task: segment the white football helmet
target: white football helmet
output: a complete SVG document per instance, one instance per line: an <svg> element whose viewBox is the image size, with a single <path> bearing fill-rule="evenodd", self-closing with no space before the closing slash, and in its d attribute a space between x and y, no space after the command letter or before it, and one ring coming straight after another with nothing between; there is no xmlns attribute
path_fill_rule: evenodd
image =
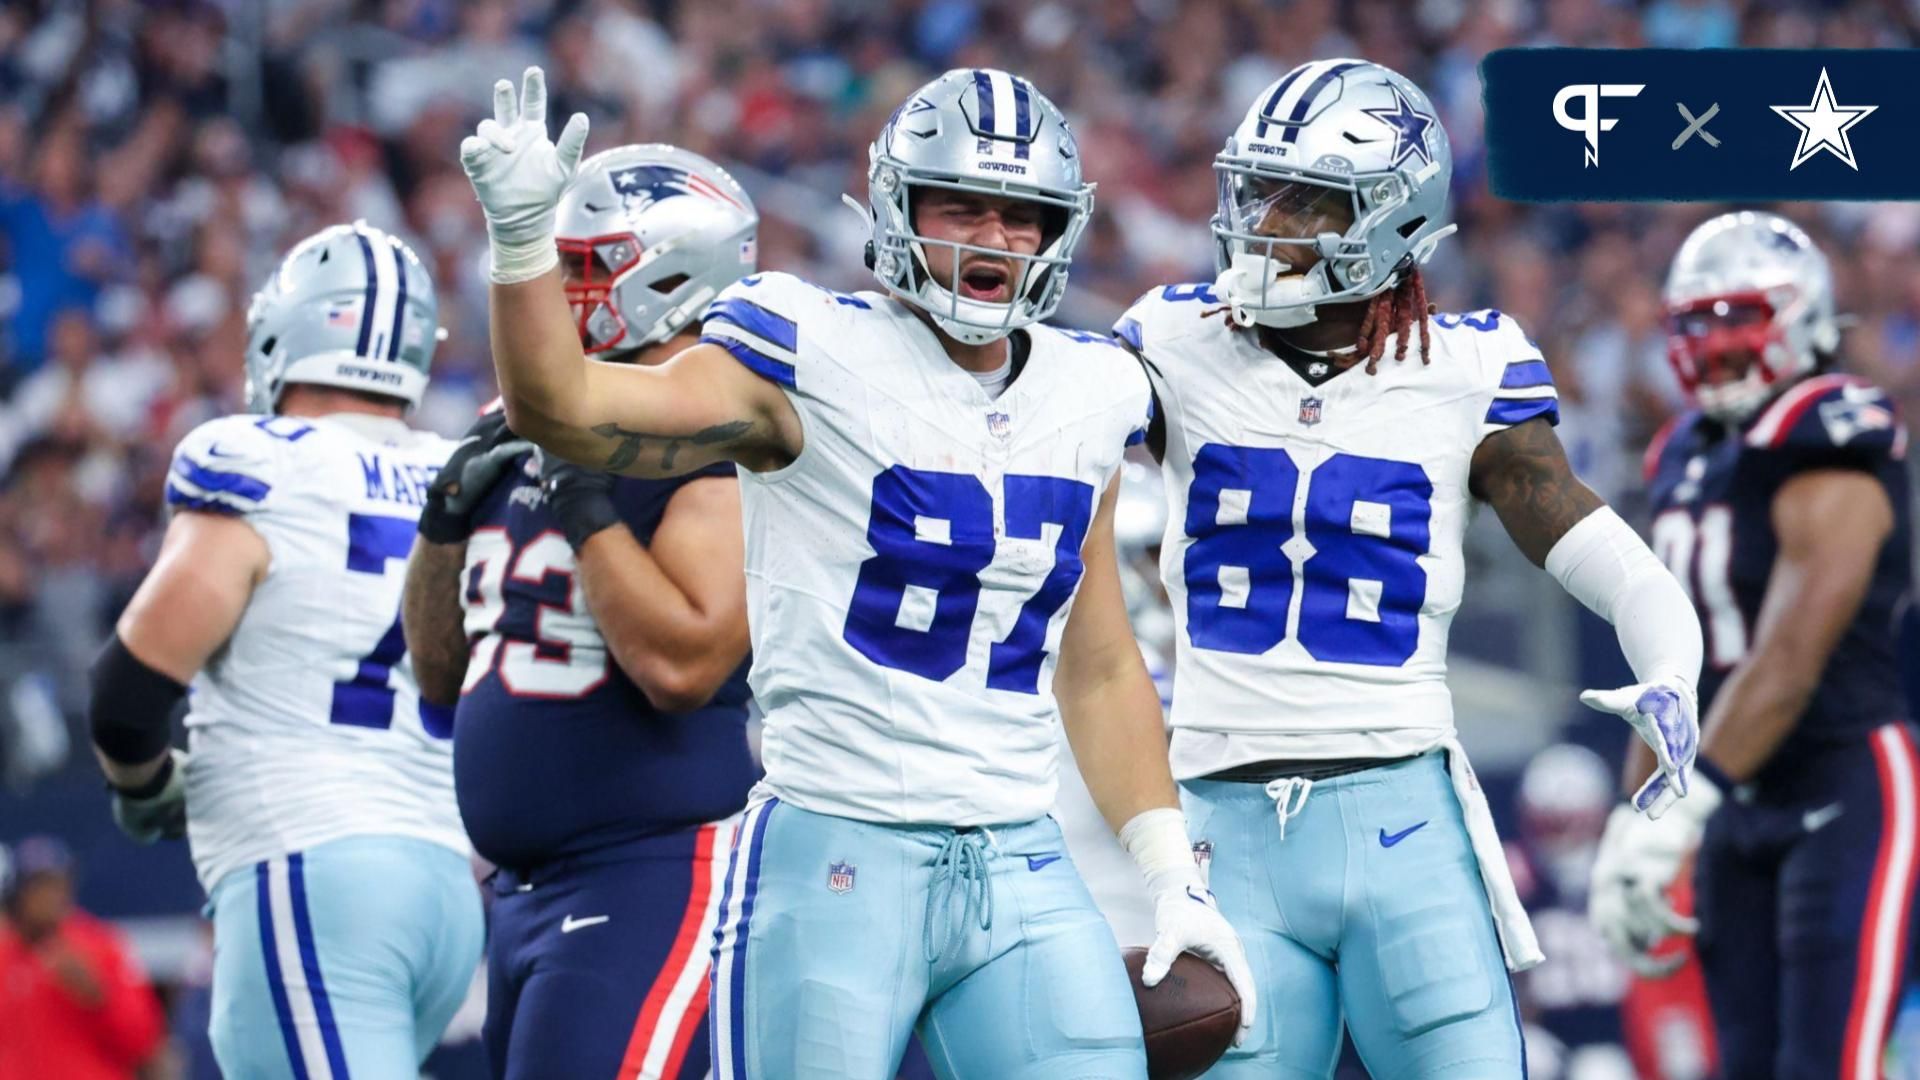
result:
<svg viewBox="0 0 1920 1080"><path fill-rule="evenodd" d="M627 145L599 153L585 160L562 196L556 216L556 233L568 297L586 353L604 359L670 339L695 320L717 294L755 269L758 214L746 192L724 169L699 154L663 144Z"/></svg>
<svg viewBox="0 0 1920 1080"><path fill-rule="evenodd" d="M1740 210L1717 216L1698 226L1683 243L1672 264L1665 289L1669 334L1667 355L1682 386L1706 415L1734 423L1749 416L1791 383L1815 371L1839 346L1830 263L1801 228L1777 214ZM1731 371L1733 364L1745 361L1745 371Z"/></svg>
<svg viewBox="0 0 1920 1080"><path fill-rule="evenodd" d="M1364 300L1396 286L1411 267L1428 261L1439 241L1457 228L1446 220L1452 162L1449 140L1428 97L1408 79L1380 65L1357 59L1334 59L1301 64L1261 92L1214 162L1219 184L1218 209L1212 224L1216 245L1217 289L1240 325L1299 326L1314 322L1316 305ZM1353 224L1343 233L1300 234L1326 211L1326 199L1348 203Z"/></svg>

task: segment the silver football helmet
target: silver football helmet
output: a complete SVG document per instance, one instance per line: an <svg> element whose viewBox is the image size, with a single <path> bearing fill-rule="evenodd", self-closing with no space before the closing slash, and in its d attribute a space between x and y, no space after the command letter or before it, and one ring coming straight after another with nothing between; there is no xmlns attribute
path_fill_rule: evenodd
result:
<svg viewBox="0 0 1920 1080"><path fill-rule="evenodd" d="M1749 210L1718 215L1697 227L1683 243L1672 264L1665 289L1669 331L1668 356L1681 385L1707 415L1723 421L1741 421L1793 381L1812 372L1838 348L1840 334L1829 262L1800 227L1777 215ZM1741 356L1748 360L1744 371L1730 373L1728 365Z"/></svg>
<svg viewBox="0 0 1920 1080"><path fill-rule="evenodd" d="M1212 223L1216 246L1217 289L1240 325L1299 326L1314 322L1316 305L1364 300L1397 285L1409 268L1427 261L1441 239L1457 228L1445 221L1452 164L1449 140L1428 97L1408 79L1380 65L1353 58L1301 64L1261 92L1214 162L1219 185L1218 210ZM1352 224L1342 233L1322 231L1306 236L1310 224L1339 209L1350 209Z"/></svg>
<svg viewBox="0 0 1920 1080"><path fill-rule="evenodd" d="M584 161L558 204L556 231L567 293L585 351L591 356L625 352L665 341L692 323L719 292L755 270L758 215L747 193L724 169L698 154L664 144L627 145L599 153Z"/></svg>
<svg viewBox="0 0 1920 1080"><path fill-rule="evenodd" d="M1026 80L994 69L955 69L924 85L896 110L870 148L866 216L870 225L869 266L890 293L927 311L941 329L959 341L982 345L1051 315L1062 299L1072 254L1091 216L1094 185L1083 181L1077 144L1061 112ZM1035 202L1043 208L1042 242L1037 254L1025 255L925 237L914 228L912 201L917 190L943 188ZM1017 269L1009 303L996 303L967 298L933 280L926 251L934 245L951 250L956 268L969 254L1011 259Z"/></svg>
<svg viewBox="0 0 1920 1080"><path fill-rule="evenodd" d="M426 388L433 352L446 333L438 326L436 293L427 269L409 246L382 230L357 220L353 225L333 225L297 243L252 299L247 316L246 405L250 412L273 413L286 386L295 383L334 386L396 398L411 406L418 404Z"/></svg>

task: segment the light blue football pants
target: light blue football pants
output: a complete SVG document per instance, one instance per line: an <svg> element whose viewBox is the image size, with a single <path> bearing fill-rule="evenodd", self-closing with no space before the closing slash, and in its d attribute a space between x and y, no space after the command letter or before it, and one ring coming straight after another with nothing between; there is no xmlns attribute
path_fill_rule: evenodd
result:
<svg viewBox="0 0 1920 1080"><path fill-rule="evenodd" d="M402 837L356 837L331 842L229 873L215 885L210 906L216 935L210 1037L224 1075L249 1080L381 1080L414 1077L467 993L480 957L485 931L480 896L466 858L438 844Z"/></svg>
<svg viewBox="0 0 1920 1080"><path fill-rule="evenodd" d="M719 1080L889 1080L916 1030L938 1076L966 1080L1146 1080L1141 1026L1115 940L1068 857L1058 826L1048 817L1012 826L970 829L884 825L813 813L771 799L749 807L736 839L715 933L711 1004L714 1076Z"/></svg>
<svg viewBox="0 0 1920 1080"><path fill-rule="evenodd" d="M1259 1016L1246 1046L1230 1051L1207 1077L1324 1080L1334 1074L1344 1024L1374 1080L1520 1080L1524 1053L1518 1015L1484 890L1441 751L1414 759L1316 782L1303 799L1296 791L1283 824L1275 797L1262 784L1191 780L1181 785L1190 834L1210 845L1209 878L1220 908L1241 934L1260 990Z"/></svg>

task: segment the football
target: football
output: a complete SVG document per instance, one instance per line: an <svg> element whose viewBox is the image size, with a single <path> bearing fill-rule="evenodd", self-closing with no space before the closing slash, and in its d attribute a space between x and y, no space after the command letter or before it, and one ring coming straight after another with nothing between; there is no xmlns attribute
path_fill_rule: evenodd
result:
<svg viewBox="0 0 1920 1080"><path fill-rule="evenodd" d="M1187 1080L1205 1072L1230 1048L1239 1023L1240 999L1224 975L1211 965L1188 952L1177 957L1166 977L1156 987L1146 988L1140 980L1148 949L1135 946L1124 951L1123 958L1132 984L1144 1031L1149 1075L1152 1080Z"/></svg>

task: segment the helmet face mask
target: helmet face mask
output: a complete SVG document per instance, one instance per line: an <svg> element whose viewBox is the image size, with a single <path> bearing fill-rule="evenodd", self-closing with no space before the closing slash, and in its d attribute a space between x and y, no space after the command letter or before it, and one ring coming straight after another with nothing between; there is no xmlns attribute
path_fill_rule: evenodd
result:
<svg viewBox="0 0 1920 1080"><path fill-rule="evenodd" d="M1214 162L1220 195L1213 224L1219 290L1241 325L1298 326L1314 322L1318 304L1364 301L1398 284L1406 271L1428 259L1440 240L1455 229L1444 221L1452 160L1447 139L1424 94L1409 81L1381 66L1354 59L1303 64L1262 92Z"/></svg>
<svg viewBox="0 0 1920 1080"><path fill-rule="evenodd" d="M898 298L925 311L946 334L967 344L985 344L1051 315L1064 295L1072 254L1092 214L1093 185L1081 181L1077 147L1059 111L1025 81L1000 71L953 70L923 87L897 110L870 149L866 213L872 228L871 267L882 286ZM1028 254L929 235L914 218L916 204L937 190L1036 204L1043 224L1039 249ZM976 258L1000 259L1012 267L1012 287L1004 303L972 298L940 282L934 268L957 268Z"/></svg>
<svg viewBox="0 0 1920 1080"><path fill-rule="evenodd" d="M1830 270L1825 259L1798 227L1775 215L1744 211L1717 216L1693 230L1677 254L1666 286L1668 359L1683 389L1709 417L1728 423L1744 420L1791 383L1815 371L1838 344L1838 324L1834 315Z"/></svg>
<svg viewBox="0 0 1920 1080"><path fill-rule="evenodd" d="M597 359L615 359L666 340L687 329L720 291L753 271L757 260L757 213L745 191L719 166L697 154L661 143L618 147L587 158L562 197L556 228L565 289L584 351Z"/></svg>
<svg viewBox="0 0 1920 1080"><path fill-rule="evenodd" d="M438 326L436 293L426 268L407 244L379 229L359 221L327 228L296 244L252 299L247 315L246 408L257 413L275 412L286 386L297 383L335 387L394 398L412 408L424 396L432 354L446 332Z"/></svg>

